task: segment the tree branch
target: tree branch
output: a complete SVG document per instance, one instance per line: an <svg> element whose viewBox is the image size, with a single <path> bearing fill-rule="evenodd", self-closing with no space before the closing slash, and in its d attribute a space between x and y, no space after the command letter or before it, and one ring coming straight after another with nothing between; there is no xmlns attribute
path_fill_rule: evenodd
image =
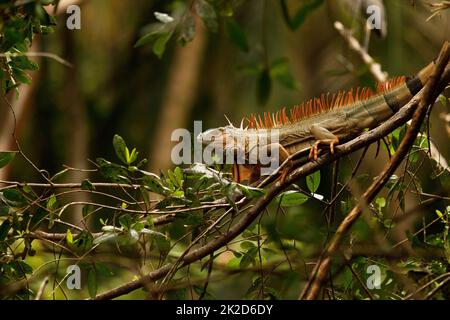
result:
<svg viewBox="0 0 450 320"><path fill-rule="evenodd" d="M335 234L326 248L313 271L309 281L299 298L310 300L317 298L328 275L331 265L331 258L339 248L343 238L349 231L368 203L372 201L381 190L398 167L408 153L416 138L420 130L420 127L424 120L429 106L433 104L442 89L442 84L446 85L450 80L450 68L445 69L450 58L450 45L447 41L443 46L436 64L435 70L420 94L420 98L417 104L418 105L413 117L412 122L405 135L397 151L383 171L362 196L358 204L350 212L339 226ZM445 70L442 81L439 80Z"/></svg>

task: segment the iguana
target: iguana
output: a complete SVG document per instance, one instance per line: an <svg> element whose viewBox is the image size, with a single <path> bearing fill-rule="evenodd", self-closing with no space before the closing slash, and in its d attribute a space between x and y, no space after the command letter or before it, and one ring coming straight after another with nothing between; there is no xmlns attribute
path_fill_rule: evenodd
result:
<svg viewBox="0 0 450 320"><path fill-rule="evenodd" d="M318 98L314 98L290 109L289 116L285 108L275 113L264 113L262 118L253 114L249 117L242 119L249 123L244 129L242 122L240 127L236 127L231 124L203 132L196 138L204 145L215 144L223 153L230 150L243 153L248 161L249 147L249 142L256 138L260 147L266 148L273 147L279 152L279 164L283 163L289 156L309 149L309 159L317 160L321 145L328 145L331 153L334 153L334 146L343 140L355 136L365 130L373 128L389 118L412 99L423 87L433 72L435 63L431 62L412 78L398 77L378 85L376 92L368 88L345 91L334 94L323 94ZM246 180L253 182L260 178L260 164L244 162L240 164L234 162L232 171L233 179L238 182ZM279 138L278 142L268 144L266 138L272 130L278 130ZM282 175L283 179L289 169L285 169ZM238 140L243 142L236 144Z"/></svg>

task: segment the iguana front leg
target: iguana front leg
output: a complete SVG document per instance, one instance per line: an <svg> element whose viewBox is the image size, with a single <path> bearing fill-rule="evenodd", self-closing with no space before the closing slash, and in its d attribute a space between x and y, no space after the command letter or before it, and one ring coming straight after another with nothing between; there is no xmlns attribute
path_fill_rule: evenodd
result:
<svg viewBox="0 0 450 320"><path fill-rule="evenodd" d="M326 144L329 145L331 154L334 154L334 145L339 143L339 138L327 129L315 124L311 126L310 131L316 140L315 144L311 148L309 155L309 159L317 160L320 151L318 147L322 144Z"/></svg>
<svg viewBox="0 0 450 320"><path fill-rule="evenodd" d="M281 166L290 156L289 152L279 143L272 143L260 148L260 152L265 152L266 155L268 151L269 150L274 150L278 149L278 165ZM280 179L281 183L283 183L287 175L291 169L293 165L293 160L291 159L283 169L282 167Z"/></svg>
<svg viewBox="0 0 450 320"><path fill-rule="evenodd" d="M232 177L235 182L240 183L243 181L247 180L250 182L258 179L259 177L259 165L242 164L238 164L234 163L232 169Z"/></svg>
<svg viewBox="0 0 450 320"><path fill-rule="evenodd" d="M234 164L232 170L233 180L240 183L245 180L248 180L250 185L257 181L261 178L261 164ZM279 165L283 164L290 156L289 152L279 143L273 143L260 147L258 151L260 153L270 154L270 150L278 150L278 159ZM287 164L282 170L280 179L282 183L289 172L293 164L291 159Z"/></svg>

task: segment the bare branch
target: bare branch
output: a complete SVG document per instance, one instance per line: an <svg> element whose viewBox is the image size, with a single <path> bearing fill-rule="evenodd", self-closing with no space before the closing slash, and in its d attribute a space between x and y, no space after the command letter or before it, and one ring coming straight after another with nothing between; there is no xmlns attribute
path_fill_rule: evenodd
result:
<svg viewBox="0 0 450 320"><path fill-rule="evenodd" d="M365 64L369 67L370 71L377 81L381 82L385 82L388 78L387 73L382 70L381 65L374 60L364 49L356 39L352 36L351 31L347 30L341 22L337 21L334 23L334 27L347 42L349 47L358 54Z"/></svg>

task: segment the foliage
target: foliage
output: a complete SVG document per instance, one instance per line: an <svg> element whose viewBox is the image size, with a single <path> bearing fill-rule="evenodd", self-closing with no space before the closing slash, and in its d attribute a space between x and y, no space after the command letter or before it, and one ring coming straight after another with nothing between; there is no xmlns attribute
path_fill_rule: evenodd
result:
<svg viewBox="0 0 450 320"><path fill-rule="evenodd" d="M30 70L35 70L38 68L37 64L29 59L26 55L28 48L31 44L36 34L46 34L51 33L55 24L54 18L49 15L45 9L46 6L55 5L58 1L53 0L31 1L12 1L6 0L0 2L0 33L2 36L0 39L0 83L2 95L15 88L16 88L22 83L29 84L31 79L27 73Z"/></svg>
<svg viewBox="0 0 450 320"><path fill-rule="evenodd" d="M153 299L209 299L224 298L261 299L295 299L306 282L314 264L331 237L375 177L376 170L368 166L359 169L357 154L339 161L334 169L325 167L290 186L264 207L255 221L234 239L227 239L219 249L184 265L180 260L197 249L221 239L249 213L255 204L266 196L267 190L233 182L227 168L199 166L177 167L157 173L146 171L147 161L132 143L115 134L108 147L114 156L103 155L92 161L89 178L69 184L60 182L77 170L69 167L52 175L31 164L23 152L0 152L0 168L16 167L23 159L39 178L40 183L2 181L0 188L0 297L14 299L34 299L41 281L46 274L55 281L46 298L93 298L115 287L169 264L173 266L168 275L130 297L142 298L151 294ZM425 125L400 171L391 178L373 202L367 203L365 213L346 236L341 254L333 258L331 276L324 289L326 299L392 299L423 298L449 299L448 275L450 264L448 187L449 173L430 151L430 138ZM277 53L269 55L264 44L255 43L254 30L241 17L248 1L195 0L191 1L168 1L154 13L155 22L144 28L135 46L142 50L147 46L161 60L168 56L170 45L186 45L196 37L196 15L214 37L225 37L243 61L238 72L255 80L257 102L262 105L268 102L275 91L274 82L293 92L301 87L293 73L290 59ZM49 33L54 23L43 8L58 1L0 1L1 80L3 93L29 81L25 71L38 68L26 55L34 35ZM311 15L325 5L325 1L276 1L283 22L289 32L300 31ZM376 151L362 158L363 163L385 162L398 149L407 129L403 125L381 141ZM69 292L65 284L67 266L76 264L82 269L83 290ZM381 269L381 288L368 289L369 267L375 265ZM448 111L449 99L444 93L440 98L441 107ZM89 201L74 201L73 194L87 194ZM366 66L355 71L359 79L368 73ZM136 126L127 123L127 130L134 131ZM419 203L416 208L412 198Z"/></svg>
<svg viewBox="0 0 450 320"><path fill-rule="evenodd" d="M152 45L153 53L161 59L168 43L173 36L177 36L177 42L184 45L193 40L196 26L194 14L198 15L202 20L206 28L213 33L217 33L220 25L223 25L224 33L235 47L249 55L251 48L248 37L234 17L237 11L244 1L200 0L195 0L191 7L175 1L171 15L165 13L155 12L155 17L159 22L151 24L143 29L144 34L137 42L135 46ZM263 59L260 63L252 63L242 67L244 72L257 77L258 84L257 89L257 102L261 105L265 105L269 99L272 87L272 81L276 80L286 88L294 90L299 90L299 83L294 79L289 70L289 60L284 56L269 63ZM306 19L307 15L319 6L324 1L315 1L314 3L308 4L301 8L292 22L286 22L295 29ZM284 2L282 2L283 9L287 10Z"/></svg>
<svg viewBox="0 0 450 320"><path fill-rule="evenodd" d="M99 158L96 162L97 170L114 187L116 183L122 183L123 193L113 195L99 193L97 183L86 181L79 185L80 190L94 195L98 193L112 198L113 204L99 200L82 206L83 224L100 225L102 232L79 231L65 225L62 215L72 203L63 204L65 191L53 192L51 185L40 191L25 185L3 187L0 195L1 201L0 247L2 260L0 282L5 286L18 280L35 277L37 272L28 262L42 249L42 245L36 242L42 236L39 232L43 227L54 233L63 235L58 243L62 253L74 257L86 272L88 293L92 297L96 296L100 282L120 271L113 266L92 260L97 253L117 250L117 254L128 252L144 251L146 256L160 256L158 265L177 261L177 256L192 244L216 236L214 231L205 232L205 223L212 220L216 224L223 220L223 209L209 205L221 199L228 199L230 209L236 206L232 196L242 192L250 198L259 199L264 193L246 186L235 184L224 185L215 178L190 169L185 171L178 167L159 176L141 169L146 159L139 160L136 149L130 151L122 137L115 135L112 143L120 164ZM325 209L331 199L316 194L321 188L321 175L318 171L306 178L306 192L301 186L293 185L292 190L284 192L270 207L271 214L246 230L228 250L234 255L224 267L228 270L246 270L250 268L276 270L277 274L265 273L263 277L255 275L244 297L275 299L285 297L287 287L275 284L280 280L282 284L293 276L292 272L301 266L294 262L298 257L297 246L303 247L306 255L312 244L307 241L307 236L297 231L306 227L301 221L306 213L302 209L307 201L322 203ZM448 227L450 207L435 211L433 222L438 228L434 232L421 236L421 232L409 233L408 239L414 251L420 252L432 250L443 254L441 258L428 259L424 256L414 255L395 263L386 258L375 258L360 252L347 269L334 278L334 294L336 298L367 298L363 284L351 279L354 272L367 277L366 267L375 264L382 267L382 289L371 292L371 298L391 299L405 291L397 278L404 273L421 284L447 272L449 265ZM381 196L369 207L374 214L369 220L360 222L351 235L359 243L364 243L369 236L369 229L377 228L387 233L396 227L396 222L386 214L386 209L404 201L403 197L409 187L400 177L394 177L386 187L387 197ZM37 293L27 287L8 296L24 298L31 297ZM205 260L190 270L201 275ZM284 217L278 216L282 208L289 209ZM201 297L207 294L198 286L196 291ZM342 215L347 212L346 206L342 206ZM248 208L235 214L245 214ZM149 193L161 195L150 198ZM175 298L171 291L167 297ZM414 188L421 188L418 181Z"/></svg>

